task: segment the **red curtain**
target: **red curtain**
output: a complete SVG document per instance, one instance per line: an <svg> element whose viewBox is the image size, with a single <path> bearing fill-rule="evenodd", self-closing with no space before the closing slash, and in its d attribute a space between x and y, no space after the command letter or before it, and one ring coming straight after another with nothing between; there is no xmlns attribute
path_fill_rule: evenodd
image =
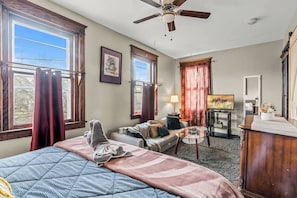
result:
<svg viewBox="0 0 297 198"><path fill-rule="evenodd" d="M53 72L49 70L42 70L37 67L35 77L35 100L33 124L32 129L32 133L31 150L35 150L41 148L52 145L56 142L61 140L65 140L65 132L63 111L62 100L62 83L61 72L57 71Z"/></svg>
<svg viewBox="0 0 297 198"><path fill-rule="evenodd" d="M142 105L142 110L141 117L140 121L142 122L146 122L148 120L154 120L154 85L148 84L144 84L143 88Z"/></svg>
<svg viewBox="0 0 297 198"><path fill-rule="evenodd" d="M181 79L181 113L182 117L190 120L190 125L206 126L207 97L210 92L211 88L211 78L210 74L211 58L207 58L202 60L190 62L186 62L180 63Z"/></svg>

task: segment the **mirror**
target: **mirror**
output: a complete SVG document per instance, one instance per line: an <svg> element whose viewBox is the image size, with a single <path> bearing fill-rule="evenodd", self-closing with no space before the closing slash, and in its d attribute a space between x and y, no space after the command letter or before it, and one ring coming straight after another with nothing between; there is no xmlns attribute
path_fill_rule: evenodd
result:
<svg viewBox="0 0 297 198"><path fill-rule="evenodd" d="M261 105L261 75L254 75L252 76L245 76L243 77L244 87L243 104L243 108L244 112L243 113L244 117L247 115L260 115L260 109L259 105Z"/></svg>

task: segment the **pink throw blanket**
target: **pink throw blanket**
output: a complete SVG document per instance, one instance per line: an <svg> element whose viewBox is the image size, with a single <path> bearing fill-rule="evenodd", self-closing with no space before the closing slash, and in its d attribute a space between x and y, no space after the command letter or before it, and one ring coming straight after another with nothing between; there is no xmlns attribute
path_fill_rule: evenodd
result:
<svg viewBox="0 0 297 198"><path fill-rule="evenodd" d="M183 197L187 197L191 198L195 197L204 198L210 197L221 198L243 198L243 196L236 187L225 178L217 173L211 170L193 163L176 158L160 153L152 151L115 141L109 140L111 143L118 144L123 147L125 151L131 152L133 156L125 158L120 158L114 159L104 164L105 167L112 170L129 176L136 179L144 182L151 186L161 189L173 194ZM54 145L75 153L93 162L93 149L88 144L85 138L81 137L78 137L69 139L57 143Z"/></svg>

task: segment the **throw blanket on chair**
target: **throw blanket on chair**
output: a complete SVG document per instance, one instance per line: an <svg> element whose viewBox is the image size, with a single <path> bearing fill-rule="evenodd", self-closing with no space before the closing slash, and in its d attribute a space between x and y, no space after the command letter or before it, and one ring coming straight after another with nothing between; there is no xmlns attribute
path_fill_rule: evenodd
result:
<svg viewBox="0 0 297 198"><path fill-rule="evenodd" d="M111 144L106 137L102 129L101 123L97 120L93 120L91 121L90 122L90 131L86 131L84 135L84 137L86 137L88 143L94 150L93 156L93 160L95 161L98 166L101 166L108 161L113 158L124 157L131 156L131 153L127 152L124 151L122 146L120 146L116 144Z"/></svg>

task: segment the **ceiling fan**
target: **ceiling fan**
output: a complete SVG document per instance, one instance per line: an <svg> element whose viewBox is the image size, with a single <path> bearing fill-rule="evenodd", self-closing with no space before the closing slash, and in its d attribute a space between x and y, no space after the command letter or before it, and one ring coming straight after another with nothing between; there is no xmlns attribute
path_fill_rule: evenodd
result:
<svg viewBox="0 0 297 198"><path fill-rule="evenodd" d="M161 16L163 21L167 23L169 32L170 31L174 31L176 29L175 26L174 20L176 15L191 17L206 19L210 16L210 12L203 12L187 10L178 10L176 11L175 9L180 6L187 1L185 0L160 0L160 4L152 0L141 0L141 1L157 8L158 8L162 9L162 13L159 13L151 15L135 21L133 23L137 24L148 20L156 17Z"/></svg>

